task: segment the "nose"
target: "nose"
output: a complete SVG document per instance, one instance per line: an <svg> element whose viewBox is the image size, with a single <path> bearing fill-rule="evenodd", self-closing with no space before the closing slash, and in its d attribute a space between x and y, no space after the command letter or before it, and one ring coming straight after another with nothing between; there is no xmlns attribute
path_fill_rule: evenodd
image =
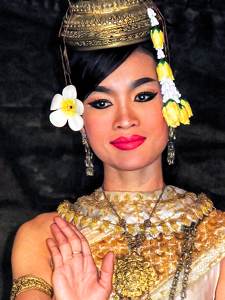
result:
<svg viewBox="0 0 225 300"><path fill-rule="evenodd" d="M113 125L114 129L128 129L139 125L139 118L137 113L133 107L132 106L133 103L130 104L122 105L117 109L115 118L114 123Z"/></svg>

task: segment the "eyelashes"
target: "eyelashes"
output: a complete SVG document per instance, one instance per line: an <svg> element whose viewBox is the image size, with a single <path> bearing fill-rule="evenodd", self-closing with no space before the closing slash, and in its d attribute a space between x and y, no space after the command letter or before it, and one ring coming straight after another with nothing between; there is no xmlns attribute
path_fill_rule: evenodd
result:
<svg viewBox="0 0 225 300"><path fill-rule="evenodd" d="M158 93L159 92L154 93L150 92L141 92L143 93L139 93L135 98L135 101L138 102L147 102L152 100Z"/></svg>
<svg viewBox="0 0 225 300"><path fill-rule="evenodd" d="M103 99L98 99L100 100L96 100L92 102L88 103L89 105L97 109L104 109L110 106L112 106L112 104L109 100Z"/></svg>
<svg viewBox="0 0 225 300"><path fill-rule="evenodd" d="M142 92L138 94L137 94L134 99L134 102L146 102L150 101L155 98L158 93L159 92L154 93L150 92ZM105 109L113 105L112 102L106 99L97 99L87 104L94 108L99 109Z"/></svg>

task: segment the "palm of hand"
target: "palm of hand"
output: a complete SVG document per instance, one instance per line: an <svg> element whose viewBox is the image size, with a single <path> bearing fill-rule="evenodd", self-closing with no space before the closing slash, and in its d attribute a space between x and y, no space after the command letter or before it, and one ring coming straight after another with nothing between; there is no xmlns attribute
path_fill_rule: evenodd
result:
<svg viewBox="0 0 225 300"><path fill-rule="evenodd" d="M56 242L52 239L48 239L47 242L53 258L54 264L54 270L52 279L54 292L56 300L104 300L108 299L111 292L112 286L113 262L113 253L109 252L103 260L101 271L101 279L98 275L98 271L92 256L88 242L75 226L67 223L60 218L55 218L56 224L51 225L52 232ZM74 251L82 253L73 254Z"/></svg>

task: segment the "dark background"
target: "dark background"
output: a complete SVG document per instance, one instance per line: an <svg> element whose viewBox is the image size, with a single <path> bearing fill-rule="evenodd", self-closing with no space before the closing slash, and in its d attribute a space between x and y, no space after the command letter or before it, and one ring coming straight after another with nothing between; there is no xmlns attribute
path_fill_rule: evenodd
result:
<svg viewBox="0 0 225 300"><path fill-rule="evenodd" d="M57 35L61 23L61 19L67 8L67 0L19 0L13 1L1 0L0 19L0 127L0 256L1 263L0 294L1 299L8 299L11 283L10 257L13 240L17 229L24 222L43 212L55 210L59 203L64 199L74 200L79 196L90 192L101 184L101 176L86 180L84 165L84 154L79 133L74 133L67 127L60 129L54 127L48 122L49 108L52 97L64 88L64 79L59 52ZM225 86L225 0L206 1L202 0L185 1L181 0L160 0L156 2L166 18L169 35L172 68L176 79L176 84L182 94L191 104L194 115L189 126L182 126L178 129L176 144L176 165L171 167L165 166L165 182L198 193L204 191L213 201L217 208L225 210L225 171L225 137L224 124L225 102L224 96ZM101 174L101 169L95 172Z"/></svg>

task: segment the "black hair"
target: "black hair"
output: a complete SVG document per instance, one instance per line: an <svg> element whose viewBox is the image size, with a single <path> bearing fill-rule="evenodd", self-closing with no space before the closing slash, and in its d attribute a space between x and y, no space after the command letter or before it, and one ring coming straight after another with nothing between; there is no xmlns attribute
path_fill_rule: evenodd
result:
<svg viewBox="0 0 225 300"><path fill-rule="evenodd" d="M154 48L151 40L147 40L147 41L131 45L121 47L105 49L101 50L85 51L78 51L73 47L67 47L68 54L70 62L71 72L71 79L72 83L77 89L77 93L78 99L84 101L91 92L109 75L116 69L136 50L148 54L156 60L156 52Z"/></svg>

